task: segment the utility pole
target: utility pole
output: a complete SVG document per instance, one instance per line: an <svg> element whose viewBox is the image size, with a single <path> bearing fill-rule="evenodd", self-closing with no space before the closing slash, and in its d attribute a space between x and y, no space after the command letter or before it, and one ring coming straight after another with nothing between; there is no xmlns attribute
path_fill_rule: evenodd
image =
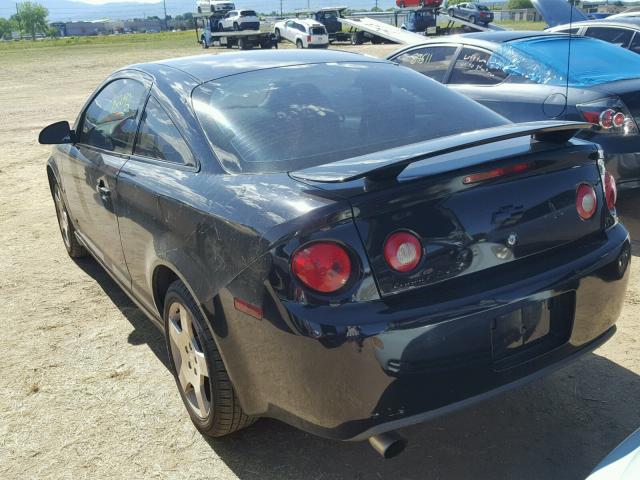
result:
<svg viewBox="0 0 640 480"><path fill-rule="evenodd" d="M166 0L163 0L164 16L165 31L166 30L168 30L168 24L166 6Z"/></svg>
<svg viewBox="0 0 640 480"><path fill-rule="evenodd" d="M16 3L16 17L18 25L18 28L21 33L21 25L19 11L19 5L17 1Z"/></svg>
<svg viewBox="0 0 640 480"><path fill-rule="evenodd" d="M283 14L283 0L280 0L280 15L282 18Z"/></svg>

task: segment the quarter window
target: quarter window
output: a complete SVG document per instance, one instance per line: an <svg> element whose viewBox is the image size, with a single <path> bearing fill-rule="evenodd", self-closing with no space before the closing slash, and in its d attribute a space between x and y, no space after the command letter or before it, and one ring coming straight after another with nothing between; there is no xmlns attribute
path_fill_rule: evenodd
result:
<svg viewBox="0 0 640 480"><path fill-rule="evenodd" d="M136 143L134 153L138 155L166 161L179 164L190 165L195 165L190 151L185 141L173 123L159 103L152 97L150 97L142 117L139 134Z"/></svg>
<svg viewBox="0 0 640 480"><path fill-rule="evenodd" d="M119 79L110 83L99 92L86 109L83 117L80 138L81 143L109 151L119 153L130 154L137 127L137 119L146 94L146 87L137 81L129 79Z"/></svg>
<svg viewBox="0 0 640 480"><path fill-rule="evenodd" d="M626 29L599 27L589 27L583 35L601 40L626 48L629 44L633 35L633 31Z"/></svg>
<svg viewBox="0 0 640 480"><path fill-rule="evenodd" d="M502 70L488 66L492 54L486 51L469 48L463 48L456 61L449 83L454 84L493 85L498 84L505 80L509 75Z"/></svg>
<svg viewBox="0 0 640 480"><path fill-rule="evenodd" d="M412 50L397 57L396 60L401 65L406 66L435 80L442 83L449 68L450 64L457 49L455 46L434 46L432 47L426 47Z"/></svg>

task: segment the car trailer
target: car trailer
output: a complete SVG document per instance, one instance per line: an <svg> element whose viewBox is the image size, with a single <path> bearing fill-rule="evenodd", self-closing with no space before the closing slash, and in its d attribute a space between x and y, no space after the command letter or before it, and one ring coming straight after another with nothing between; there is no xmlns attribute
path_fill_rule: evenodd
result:
<svg viewBox="0 0 640 480"><path fill-rule="evenodd" d="M218 14L194 14L194 23L197 41L205 49L211 46L231 48L236 47L242 50L249 50L255 47L266 48L277 48L277 43L273 34L269 32L263 32L256 30L232 31L216 31L218 23L222 16ZM208 41L207 38L207 26L209 30Z"/></svg>
<svg viewBox="0 0 640 480"><path fill-rule="evenodd" d="M369 41L374 44L386 42L386 41L401 44L413 44L423 42L426 36L417 33L411 32L368 17L358 18L351 18L339 17L338 20L344 25L349 27L349 32L341 32L348 35L352 44L357 45Z"/></svg>
<svg viewBox="0 0 640 480"><path fill-rule="evenodd" d="M505 31L510 29L496 24L490 23L486 26L481 25L472 23L455 17L450 16L444 13L442 13L437 16L438 20L447 22L447 26L443 28L447 32L451 31L455 23L460 24L469 29L477 31Z"/></svg>

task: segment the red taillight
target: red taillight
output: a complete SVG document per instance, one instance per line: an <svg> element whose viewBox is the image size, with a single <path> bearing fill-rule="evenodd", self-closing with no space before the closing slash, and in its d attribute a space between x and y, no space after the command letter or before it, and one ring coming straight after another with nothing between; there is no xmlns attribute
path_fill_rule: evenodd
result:
<svg viewBox="0 0 640 480"><path fill-rule="evenodd" d="M609 210L614 210L617 199L617 189L614 177L609 172L605 172L604 177L604 187L606 203Z"/></svg>
<svg viewBox="0 0 640 480"><path fill-rule="evenodd" d="M312 35L308 35L307 37L307 41L310 42L311 42L312 37L310 36Z"/></svg>
<svg viewBox="0 0 640 480"><path fill-rule="evenodd" d="M597 209L597 199L595 191L591 185L585 184L580 184L576 193L576 208L579 216L584 220L590 219L595 213Z"/></svg>
<svg viewBox="0 0 640 480"><path fill-rule="evenodd" d="M294 275L306 286L318 292L327 293L335 292L344 286L350 278L351 272L351 261L344 247L332 242L316 242L303 247L297 250L292 257L291 266Z"/></svg>
<svg viewBox="0 0 640 480"><path fill-rule="evenodd" d="M408 232L397 232L388 237L384 246L384 256L387 263L395 270L401 272L407 272L413 270L419 263L422 257L422 246L419 239L414 235Z"/></svg>
<svg viewBox="0 0 640 480"><path fill-rule="evenodd" d="M465 184L475 183L518 173L526 170L530 167L529 163L523 162L525 163L519 163L503 167L499 167L488 171L472 174L464 177L463 182Z"/></svg>

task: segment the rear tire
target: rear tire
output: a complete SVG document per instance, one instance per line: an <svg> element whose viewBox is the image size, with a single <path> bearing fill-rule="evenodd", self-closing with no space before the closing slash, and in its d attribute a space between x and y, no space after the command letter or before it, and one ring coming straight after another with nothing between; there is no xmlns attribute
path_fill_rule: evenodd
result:
<svg viewBox="0 0 640 480"><path fill-rule="evenodd" d="M279 29L275 29L275 33L274 31L276 42L281 42L282 37L281 36L280 31Z"/></svg>
<svg viewBox="0 0 640 480"><path fill-rule="evenodd" d="M76 236L76 231L71 220L62 196L61 189L56 181L53 186L53 198L56 210L56 214L60 231L62 236L64 246L68 254L72 258L79 258L87 256L87 251L79 242Z"/></svg>
<svg viewBox="0 0 640 480"><path fill-rule="evenodd" d="M475 25L476 23L476 18L475 16L472 16L469 18L469 22Z"/></svg>
<svg viewBox="0 0 640 480"><path fill-rule="evenodd" d="M302 41L299 39L297 39L296 42L296 48L301 49L305 48L304 47Z"/></svg>
<svg viewBox="0 0 640 480"><path fill-rule="evenodd" d="M184 284L178 280L171 285L166 293L163 316L165 324L165 335L170 364L179 392L194 425L204 435L214 437L227 435L252 424L257 418L247 416L242 410L210 330L207 326L193 298Z"/></svg>

